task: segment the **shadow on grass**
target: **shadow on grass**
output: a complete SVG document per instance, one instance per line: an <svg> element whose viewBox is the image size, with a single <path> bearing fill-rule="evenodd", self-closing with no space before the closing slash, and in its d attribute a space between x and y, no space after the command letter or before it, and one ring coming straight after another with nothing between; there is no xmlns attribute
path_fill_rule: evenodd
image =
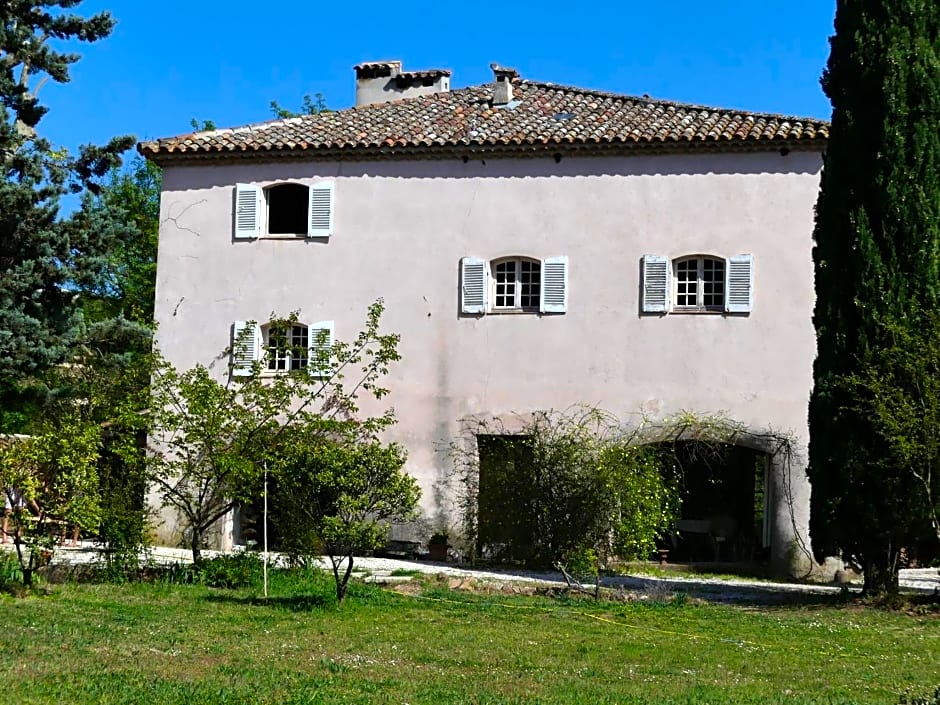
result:
<svg viewBox="0 0 940 705"><path fill-rule="evenodd" d="M806 607L831 607L850 603L861 595L860 588L838 589L794 583L781 583L741 584L718 582L707 583L694 580L684 580L639 576L624 576L604 580L605 586L648 594L667 592L684 594L703 601L716 604L743 605L759 607L783 606Z"/></svg>
<svg viewBox="0 0 940 705"><path fill-rule="evenodd" d="M257 592L258 588L241 591L213 591L201 598L209 602L248 606L259 606L298 612L335 609L338 605L332 580L302 584L295 583L283 584L273 590L275 594L265 598ZM358 605L385 605L400 604L401 595L373 585L367 585L357 582L351 582L346 593L346 602L353 602Z"/></svg>
<svg viewBox="0 0 940 705"><path fill-rule="evenodd" d="M320 594L300 594L281 596L270 596L266 598L258 595L240 595L228 593L210 593L203 598L206 602L244 606L256 606L273 608L296 612L301 612L319 610L326 608L332 608L336 606L335 598Z"/></svg>
<svg viewBox="0 0 940 705"><path fill-rule="evenodd" d="M680 594L714 604L734 604L759 607L783 606L806 607L829 607L852 603L861 596L861 587L853 586L844 589L832 586L795 583L774 582L748 583L744 584L715 580L706 583L708 576L681 578L636 575L603 577L601 585L609 590L635 593L642 599L654 602L668 602L672 594ZM564 587L565 583L560 573L532 571L494 567L487 567L497 580L502 573L509 579L519 577L555 583L560 587ZM468 571L481 570L478 566L463 566L451 565L447 567Z"/></svg>

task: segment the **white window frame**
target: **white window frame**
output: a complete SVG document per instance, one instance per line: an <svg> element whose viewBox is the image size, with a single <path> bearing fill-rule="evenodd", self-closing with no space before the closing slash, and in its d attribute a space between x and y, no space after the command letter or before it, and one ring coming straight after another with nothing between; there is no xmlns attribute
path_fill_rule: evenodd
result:
<svg viewBox="0 0 940 705"><path fill-rule="evenodd" d="M672 313L692 313L696 312L723 313L726 309L727 294L726 287L726 279L728 268L728 262L726 258L703 254L678 257L672 261L671 293ZM696 300L694 304L680 304L680 297L689 296L687 290L683 291L684 287L690 280L683 279L680 275L680 269L684 269L685 264L696 261L695 296ZM718 303L704 304L707 284L720 287L720 299ZM720 273L717 278L713 276L711 281L706 280L705 267L706 261L721 265ZM719 296L713 292L711 296Z"/></svg>
<svg viewBox="0 0 940 705"><path fill-rule="evenodd" d="M271 208L270 197L272 192L280 188L291 186L305 189L309 203L309 199L310 187L306 184L290 181L282 181L264 186L262 190L262 196L264 207L264 219L262 229L262 237L274 239L286 239L307 238L306 232L283 233L270 233L271 213ZM304 221L307 222L309 218L309 207L305 209L304 217Z"/></svg>
<svg viewBox="0 0 940 705"><path fill-rule="evenodd" d="M543 264L541 260L524 256L510 256L494 259L489 262L490 275L489 280L489 312L494 314L507 313L539 313L541 308L542 276ZM533 271L538 279L538 291L533 294L530 287L528 294L531 304L524 306L521 303L524 285L531 287L532 282L523 282L522 270L525 262L530 268L530 275ZM515 272L513 282L499 282L498 268L513 262ZM497 305L498 297L506 297L505 290L500 294L501 288L510 283L513 287L513 303L509 305Z"/></svg>
<svg viewBox="0 0 940 705"><path fill-rule="evenodd" d="M270 323L262 326L262 330L265 354L264 359L264 371L269 374L276 374L294 371L306 368L309 363L309 351L311 328L307 324L300 322L290 322L290 330L287 334L288 342L288 347L282 350L272 347L271 340L272 325ZM293 367L296 356L297 367Z"/></svg>

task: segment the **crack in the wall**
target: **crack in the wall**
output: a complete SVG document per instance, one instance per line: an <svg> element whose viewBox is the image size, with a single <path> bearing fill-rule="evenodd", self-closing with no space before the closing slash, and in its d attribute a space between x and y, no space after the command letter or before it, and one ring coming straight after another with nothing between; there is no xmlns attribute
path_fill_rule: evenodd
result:
<svg viewBox="0 0 940 705"><path fill-rule="evenodd" d="M168 215L161 221L161 225L167 223L171 223L179 230L191 233L198 237L201 237L201 233L197 231L180 224L180 219L192 208L198 205L203 204L208 202L207 199L200 199L200 200L186 205L179 214L174 216ZM168 211L171 207L173 206L168 206Z"/></svg>

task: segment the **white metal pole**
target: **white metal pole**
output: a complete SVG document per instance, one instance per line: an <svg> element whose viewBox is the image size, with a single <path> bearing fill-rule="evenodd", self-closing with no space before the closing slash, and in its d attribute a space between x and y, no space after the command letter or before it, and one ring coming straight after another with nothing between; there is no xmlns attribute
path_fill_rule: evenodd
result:
<svg viewBox="0 0 940 705"><path fill-rule="evenodd" d="M267 465L265 461L264 466L264 487L263 510L263 541L264 545L263 558L263 594L266 599L268 596L268 482Z"/></svg>

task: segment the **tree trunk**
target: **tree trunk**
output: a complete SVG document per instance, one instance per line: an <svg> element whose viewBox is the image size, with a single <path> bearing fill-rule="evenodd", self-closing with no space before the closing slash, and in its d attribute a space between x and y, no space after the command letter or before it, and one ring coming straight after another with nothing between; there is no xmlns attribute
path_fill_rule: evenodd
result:
<svg viewBox="0 0 940 705"><path fill-rule="evenodd" d="M349 581L353 567L353 555L349 554L345 559L347 564L342 578L339 573L339 567L343 561L337 562L332 556L331 559L336 587L337 603L342 603L346 594Z"/></svg>
<svg viewBox="0 0 940 705"><path fill-rule="evenodd" d="M23 577L23 583L25 587L31 587L33 583L32 581L33 571L33 554L31 548L28 560L24 555L23 544L20 534L20 528L18 524L14 526L14 545Z"/></svg>
<svg viewBox="0 0 940 705"><path fill-rule="evenodd" d="M193 558L193 563L196 564L200 562L201 558L201 532L193 528L191 538L191 547Z"/></svg>
<svg viewBox="0 0 940 705"><path fill-rule="evenodd" d="M863 563L864 577L864 593L870 595L897 594L899 590L899 572L898 568L899 558L898 551L890 549L875 552L875 557Z"/></svg>

